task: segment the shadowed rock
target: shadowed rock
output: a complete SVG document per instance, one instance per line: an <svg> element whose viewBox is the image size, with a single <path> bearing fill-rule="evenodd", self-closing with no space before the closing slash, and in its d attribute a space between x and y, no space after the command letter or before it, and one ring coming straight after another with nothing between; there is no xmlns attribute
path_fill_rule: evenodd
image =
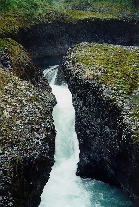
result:
<svg viewBox="0 0 139 207"><path fill-rule="evenodd" d="M117 46L103 44L87 43L82 43L70 49L64 59L62 68L64 72L68 85L73 97L73 103L75 110L75 124L77 135L79 141L80 155L80 159L78 166L77 175L86 178L98 179L111 184L122 188L137 207L139 206L139 147L138 142L139 138L138 129L139 124L138 107L139 96L138 95L139 69L138 58L139 50L136 48L128 48ZM133 55L134 59L133 63L131 58L126 67L126 63L119 61L122 56L126 59L122 60L126 62L126 61ZM130 76L125 79L126 74ZM133 79L132 78L135 70L135 75ZM105 61L108 57L109 61ZM112 65L109 64L112 60ZM117 63L115 66L115 59Z"/></svg>

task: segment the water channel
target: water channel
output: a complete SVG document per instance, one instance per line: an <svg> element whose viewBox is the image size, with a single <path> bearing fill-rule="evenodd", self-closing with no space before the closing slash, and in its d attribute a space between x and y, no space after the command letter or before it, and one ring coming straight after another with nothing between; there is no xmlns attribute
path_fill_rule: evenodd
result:
<svg viewBox="0 0 139 207"><path fill-rule="evenodd" d="M75 114L74 109L72 103L72 96L70 92L66 83L62 85L55 85L55 79L58 68L57 65L50 64L51 66L46 69L44 64L40 63L43 65L44 74L48 79L52 88L52 90L55 95L57 100L57 104L53 110L53 116L56 129L57 133L55 145L55 163L52 169L48 183L45 186L43 192L41 196L41 202L39 207L133 207L133 204L129 200L125 194L119 189L103 182L94 180L87 179L83 179L77 176L76 175L77 164L79 160L79 151L78 142L74 127L75 121ZM57 61L53 63L58 63Z"/></svg>

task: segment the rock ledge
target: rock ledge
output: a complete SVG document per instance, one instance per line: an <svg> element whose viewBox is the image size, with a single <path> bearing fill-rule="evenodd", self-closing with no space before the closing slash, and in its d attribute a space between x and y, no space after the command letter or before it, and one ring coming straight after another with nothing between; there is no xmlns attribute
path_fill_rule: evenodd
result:
<svg viewBox="0 0 139 207"><path fill-rule="evenodd" d="M70 49L64 59L62 67L64 74L73 97L73 103L75 110L75 114L76 118L75 123L76 130L79 141L80 155L80 159L78 166L77 175L101 180L122 188L128 195L135 205L137 207L139 206L139 147L138 143L139 137L138 131L139 121L139 110L138 106L139 96L138 90L139 76L139 65L138 61L139 49L131 47L127 48L119 46L108 45L108 44L81 43ZM129 66L122 66L123 62L119 61L121 57L125 57L124 64L127 60ZM135 57L133 63L131 59L127 59L133 55Z"/></svg>

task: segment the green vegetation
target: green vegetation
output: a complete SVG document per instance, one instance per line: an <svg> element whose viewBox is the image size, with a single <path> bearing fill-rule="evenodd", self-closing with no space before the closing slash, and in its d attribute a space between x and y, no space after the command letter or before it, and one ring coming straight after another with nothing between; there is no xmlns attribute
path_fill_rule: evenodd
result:
<svg viewBox="0 0 139 207"><path fill-rule="evenodd" d="M49 162L49 157L47 157L47 152L42 145L45 137L45 142L52 143L55 136L55 132L50 136L53 129L53 124L51 110L48 106L55 99L49 88L46 84L46 79L43 83L43 79L39 85L39 87L35 86L29 81L22 80L21 78L28 80L35 75L38 77L38 70L33 64L29 55L23 47L15 41L9 38L4 39L0 39L0 54L2 62L1 60L0 71L0 141L1 157L2 179L1 181L2 187L6 185L6 191L4 187L2 193L4 201L9 201L9 194L6 192L10 192L10 203L12 206L12 197L19 200L19 205L14 204L14 206L26 206L26 200L29 200L36 195L36 188L39 187L38 176L42 167L37 163L39 163L45 160ZM32 187L29 182L28 175L26 177L26 170L32 168L35 170L32 179L37 187ZM40 88L40 84L43 84L44 88ZM7 63L11 66L12 67L7 67ZM49 119L49 125L46 124ZM26 193L30 191L30 195Z"/></svg>
<svg viewBox="0 0 139 207"><path fill-rule="evenodd" d="M0 46L1 50L0 53L4 53L3 52L7 54L11 63L12 69L13 74L17 76L22 79L29 80L34 77L34 78L38 78L37 77L39 73L38 69L34 67L33 62L32 64L31 58L24 48L23 47L23 46L19 44L15 41L10 38L3 38L5 39L0 38Z"/></svg>
<svg viewBox="0 0 139 207"><path fill-rule="evenodd" d="M29 0L31 1L25 0L0 0L0 13L1 11L0 20L0 34L13 32L17 32L19 29L20 28L25 28L37 23L46 19L45 17L47 13L48 13L52 10L53 0ZM52 16L51 14L47 16Z"/></svg>
<svg viewBox="0 0 139 207"><path fill-rule="evenodd" d="M39 9L40 11L44 10L45 6L46 8L50 5L52 5L57 1L53 0L29 0L31 1L25 0L0 0L0 11L8 11L14 9L19 11L23 10L24 12L26 11L33 12L33 13L38 11ZM114 3L121 4L125 4L131 7L138 7L139 5L139 1L137 0L64 0L57 3L58 4L64 5L81 6L92 6L96 4L96 3L101 4L105 4L103 3L110 4L116 4Z"/></svg>
<svg viewBox="0 0 139 207"><path fill-rule="evenodd" d="M48 128L45 125L47 116L51 117L51 111L48 112L46 103L51 102L54 96L48 90L42 91L30 83L30 81L22 81L21 79L30 80L31 77L37 78L39 72L32 64L31 58L22 46L10 38L0 39L0 55L5 53L8 57L12 68L12 73L1 66L0 69L0 98L0 118L1 122L0 129L0 145L7 154L8 159L14 155L14 160L16 163L16 170L12 171L10 170L8 175L9 181L16 184L13 184L14 188L21 186L20 179L16 182L13 182L15 176L17 180L17 170L18 164L26 155L30 149L36 150L36 146L39 146L39 141L34 142L34 136L43 136L48 134L44 131ZM60 2L56 2L52 0L0 0L0 34L4 36L9 36L6 34L18 32L20 28L28 28L35 24L52 22L55 21L75 22L79 20L100 18L101 20L114 18L119 19L138 19L139 9L139 0L133 0L64 0ZM73 51L74 65L75 73L78 73L78 66L83 69L83 78L88 81L96 80L101 86L105 85L111 88L115 92L110 95L111 100L115 102L115 95L120 95L119 98L122 103L122 109L126 101L130 100L130 111L128 107L128 117L125 117L126 123L128 122L136 129L134 135L134 141L139 144L139 104L139 97L137 93L139 86L139 52L138 48L133 51L123 47L104 44L89 44L86 43L75 46ZM25 145L27 152L22 149ZM107 98L110 94L106 94Z"/></svg>
<svg viewBox="0 0 139 207"><path fill-rule="evenodd" d="M126 1L122 1L122 3L117 1L89 1L90 2L88 5L88 1L79 1L80 0L72 1L62 1L58 2L51 0L33 0L29 1L25 0L21 1L13 0L1 0L0 9L1 14L0 17L0 34L4 36L10 33L14 33L18 32L20 28L28 28L33 25L38 24L43 22L45 23L55 21L75 22L79 20L88 19L92 20L96 18L105 19L112 19L110 18L119 19L138 19L139 13L139 8L137 7L129 6Z"/></svg>
<svg viewBox="0 0 139 207"><path fill-rule="evenodd" d="M10 148L12 146L10 145L22 144L22 142L27 141L31 141L30 138L35 131L35 127L39 122L39 120L41 124L43 120L46 115L44 110L44 106L43 99L45 100L46 98L38 93L38 90L33 85L26 81L22 81L11 73L7 73L3 68L0 68L0 79L1 83L0 88L0 94L1 98L0 105L0 121L1 119L0 130L1 138L0 142L0 146L4 147L5 145L5 148L7 143ZM35 119L37 116L37 120Z"/></svg>
<svg viewBox="0 0 139 207"><path fill-rule="evenodd" d="M139 144L139 98L138 94L139 86L139 49L134 47L129 47L117 46L106 44L86 43L82 43L77 45L73 48L71 53L72 59L72 68L73 72L76 76L80 76L80 78L90 82L90 83L95 80L100 86L102 89L102 93L105 99L110 101L115 104L120 108L124 115L123 121L127 124L131 125L131 129L133 126L133 131L135 132L133 136L135 142Z"/></svg>
<svg viewBox="0 0 139 207"><path fill-rule="evenodd" d="M109 13L110 14L107 14L103 15L102 13L98 13L89 11L75 10L70 10L66 12L67 16L68 14L70 18L71 17L73 22L79 20L88 19L92 19L92 20L96 18L106 19L110 19L113 18L113 15Z"/></svg>
<svg viewBox="0 0 139 207"><path fill-rule="evenodd" d="M37 12L40 8L42 11L44 7L48 7L48 5L52 5L53 4L53 0L28 0L30 1L26 0L0 0L0 11L8 11L13 9L18 10L24 10L25 13L25 10L31 10L28 12Z"/></svg>
<svg viewBox="0 0 139 207"><path fill-rule="evenodd" d="M134 0L106 0L92 0L88 1L78 0L65 0L58 2L51 0L33 0L29 1L25 0L0 0L0 9L1 13L0 20L0 34L4 35L11 33L16 33L21 28L32 27L30 26L44 22L46 23L54 21L76 22L82 20L89 20L93 21L94 19L98 18L102 20L106 19L134 19L138 20L139 12L138 6L138 2ZM138 74L139 64L138 60L139 56L139 50L131 51L125 48L119 46L92 44L84 46L78 45L74 48L78 51L74 53L75 59L79 62L84 65L86 78L91 80L94 76L96 80L101 84L105 84L111 87L116 88L120 91L124 91L127 95L131 95L138 87L139 79ZM7 47L6 52L10 59L13 70L13 74L21 78L30 74L30 66L29 70L25 67L26 61L30 62L30 58L22 46L17 44L16 42L8 38L6 39L0 39L0 46L3 52ZM37 73L34 69L34 76L37 77ZM135 96L133 96L133 100L136 100Z"/></svg>
<svg viewBox="0 0 139 207"><path fill-rule="evenodd" d="M23 5L24 1L21 1L23 3L16 5L15 5L6 9L5 10L3 6L1 9L0 22L0 34L3 35L11 33L15 33L19 31L20 28L28 28L32 26L33 25L38 24L43 22L47 23L50 22L63 18L64 15L65 17L65 8L60 5L62 4L59 4L50 0L51 1L42 0L44 1L38 0L35 1L38 3L34 4L24 4ZM25 1L25 2L29 2L27 1Z"/></svg>
<svg viewBox="0 0 139 207"><path fill-rule="evenodd" d="M49 90L49 88L43 89L36 87L30 81L32 77L37 78L40 74L39 69L34 66L32 60L29 55L23 47L15 41L9 38L4 39L0 39L0 55L4 55L7 59L11 66L9 70L3 63L0 67L0 98L1 96L0 103L0 133L1 137L0 142L0 146L4 146L7 142L9 147L13 144L19 143L23 141L31 141L31 136L33 139L33 133L36 129L35 126L46 121L47 113L51 114L51 112L46 112L46 108L45 104L46 104L53 99L53 94Z"/></svg>
<svg viewBox="0 0 139 207"><path fill-rule="evenodd" d="M138 19L139 13L139 6L134 7L131 3L130 5L127 1L107 1L103 0L97 1L93 0L95 1L70 1L69 5L65 4L65 6L67 9L67 13L71 15L76 18L77 14L78 11L79 13L78 17L82 18L82 17L79 10L83 10L88 13L87 17L89 18L89 11L90 13L90 18L94 17L95 18L105 19L108 18L128 19ZM70 9L70 10L68 9L69 7ZM86 3L89 2L91 3ZM75 11L75 16L74 14Z"/></svg>
<svg viewBox="0 0 139 207"><path fill-rule="evenodd" d="M131 6L135 7L139 6L139 1L137 0L65 0L65 2L71 4L75 6L80 5L86 6L87 5L92 5L97 2L100 4L105 2L108 3L112 4L115 3L125 4L131 7L133 7Z"/></svg>
<svg viewBox="0 0 139 207"><path fill-rule="evenodd" d="M28 182L28 177L24 174L24 170L27 167L33 166L35 176L39 175L38 174L38 163L37 159L39 156L39 163L42 155L42 145L40 141L35 141L36 134L41 141L44 134L46 138L49 137L47 133L48 130L45 125L47 118L51 117L51 111L47 110L46 112L46 105L51 97L52 94L48 93L47 90L42 92L27 81L23 81L18 78L11 73L13 72L7 72L4 68L0 67L0 106L0 145L1 151L5 154L1 157L2 171L7 178L6 184L8 188L10 185L10 192L13 191L13 196L15 192L18 199L22 199L22 202L25 202L27 198L31 197L33 193L36 194L36 190L30 189L30 182ZM30 195L26 194L26 192L30 192ZM21 205L21 201L19 205ZM24 204L21 206L25 206ZM31 160L31 162L28 161Z"/></svg>
<svg viewBox="0 0 139 207"><path fill-rule="evenodd" d="M134 93L132 92L139 87L139 49L132 51L125 47L125 48L119 46L115 46L106 44L97 44L93 43L89 44L83 44L85 43L77 45L74 48L74 54L73 56L75 60L76 60L78 64L82 64L87 78L87 76L89 76L96 79L100 84L105 84L113 87L117 87L120 90L122 90L128 94Z"/></svg>

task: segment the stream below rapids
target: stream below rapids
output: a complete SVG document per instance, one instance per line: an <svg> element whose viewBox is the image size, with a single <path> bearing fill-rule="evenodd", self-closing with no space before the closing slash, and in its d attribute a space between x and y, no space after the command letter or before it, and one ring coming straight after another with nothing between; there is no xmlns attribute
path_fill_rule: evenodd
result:
<svg viewBox="0 0 139 207"><path fill-rule="evenodd" d="M83 179L78 176L76 176L77 164L79 160L79 149L78 142L75 130L75 112L72 103L72 96L70 92L66 83L62 85L55 85L55 80L58 67L57 65L52 66L53 64L46 69L43 64L44 77L46 76L52 88L52 90L55 95L57 100L57 104L53 110L53 115L55 127L57 132L55 144L55 163L52 169L49 180L45 186L42 193L41 198L41 202L39 207L133 207L133 204L129 200L127 196L119 189L103 182L89 179Z"/></svg>

